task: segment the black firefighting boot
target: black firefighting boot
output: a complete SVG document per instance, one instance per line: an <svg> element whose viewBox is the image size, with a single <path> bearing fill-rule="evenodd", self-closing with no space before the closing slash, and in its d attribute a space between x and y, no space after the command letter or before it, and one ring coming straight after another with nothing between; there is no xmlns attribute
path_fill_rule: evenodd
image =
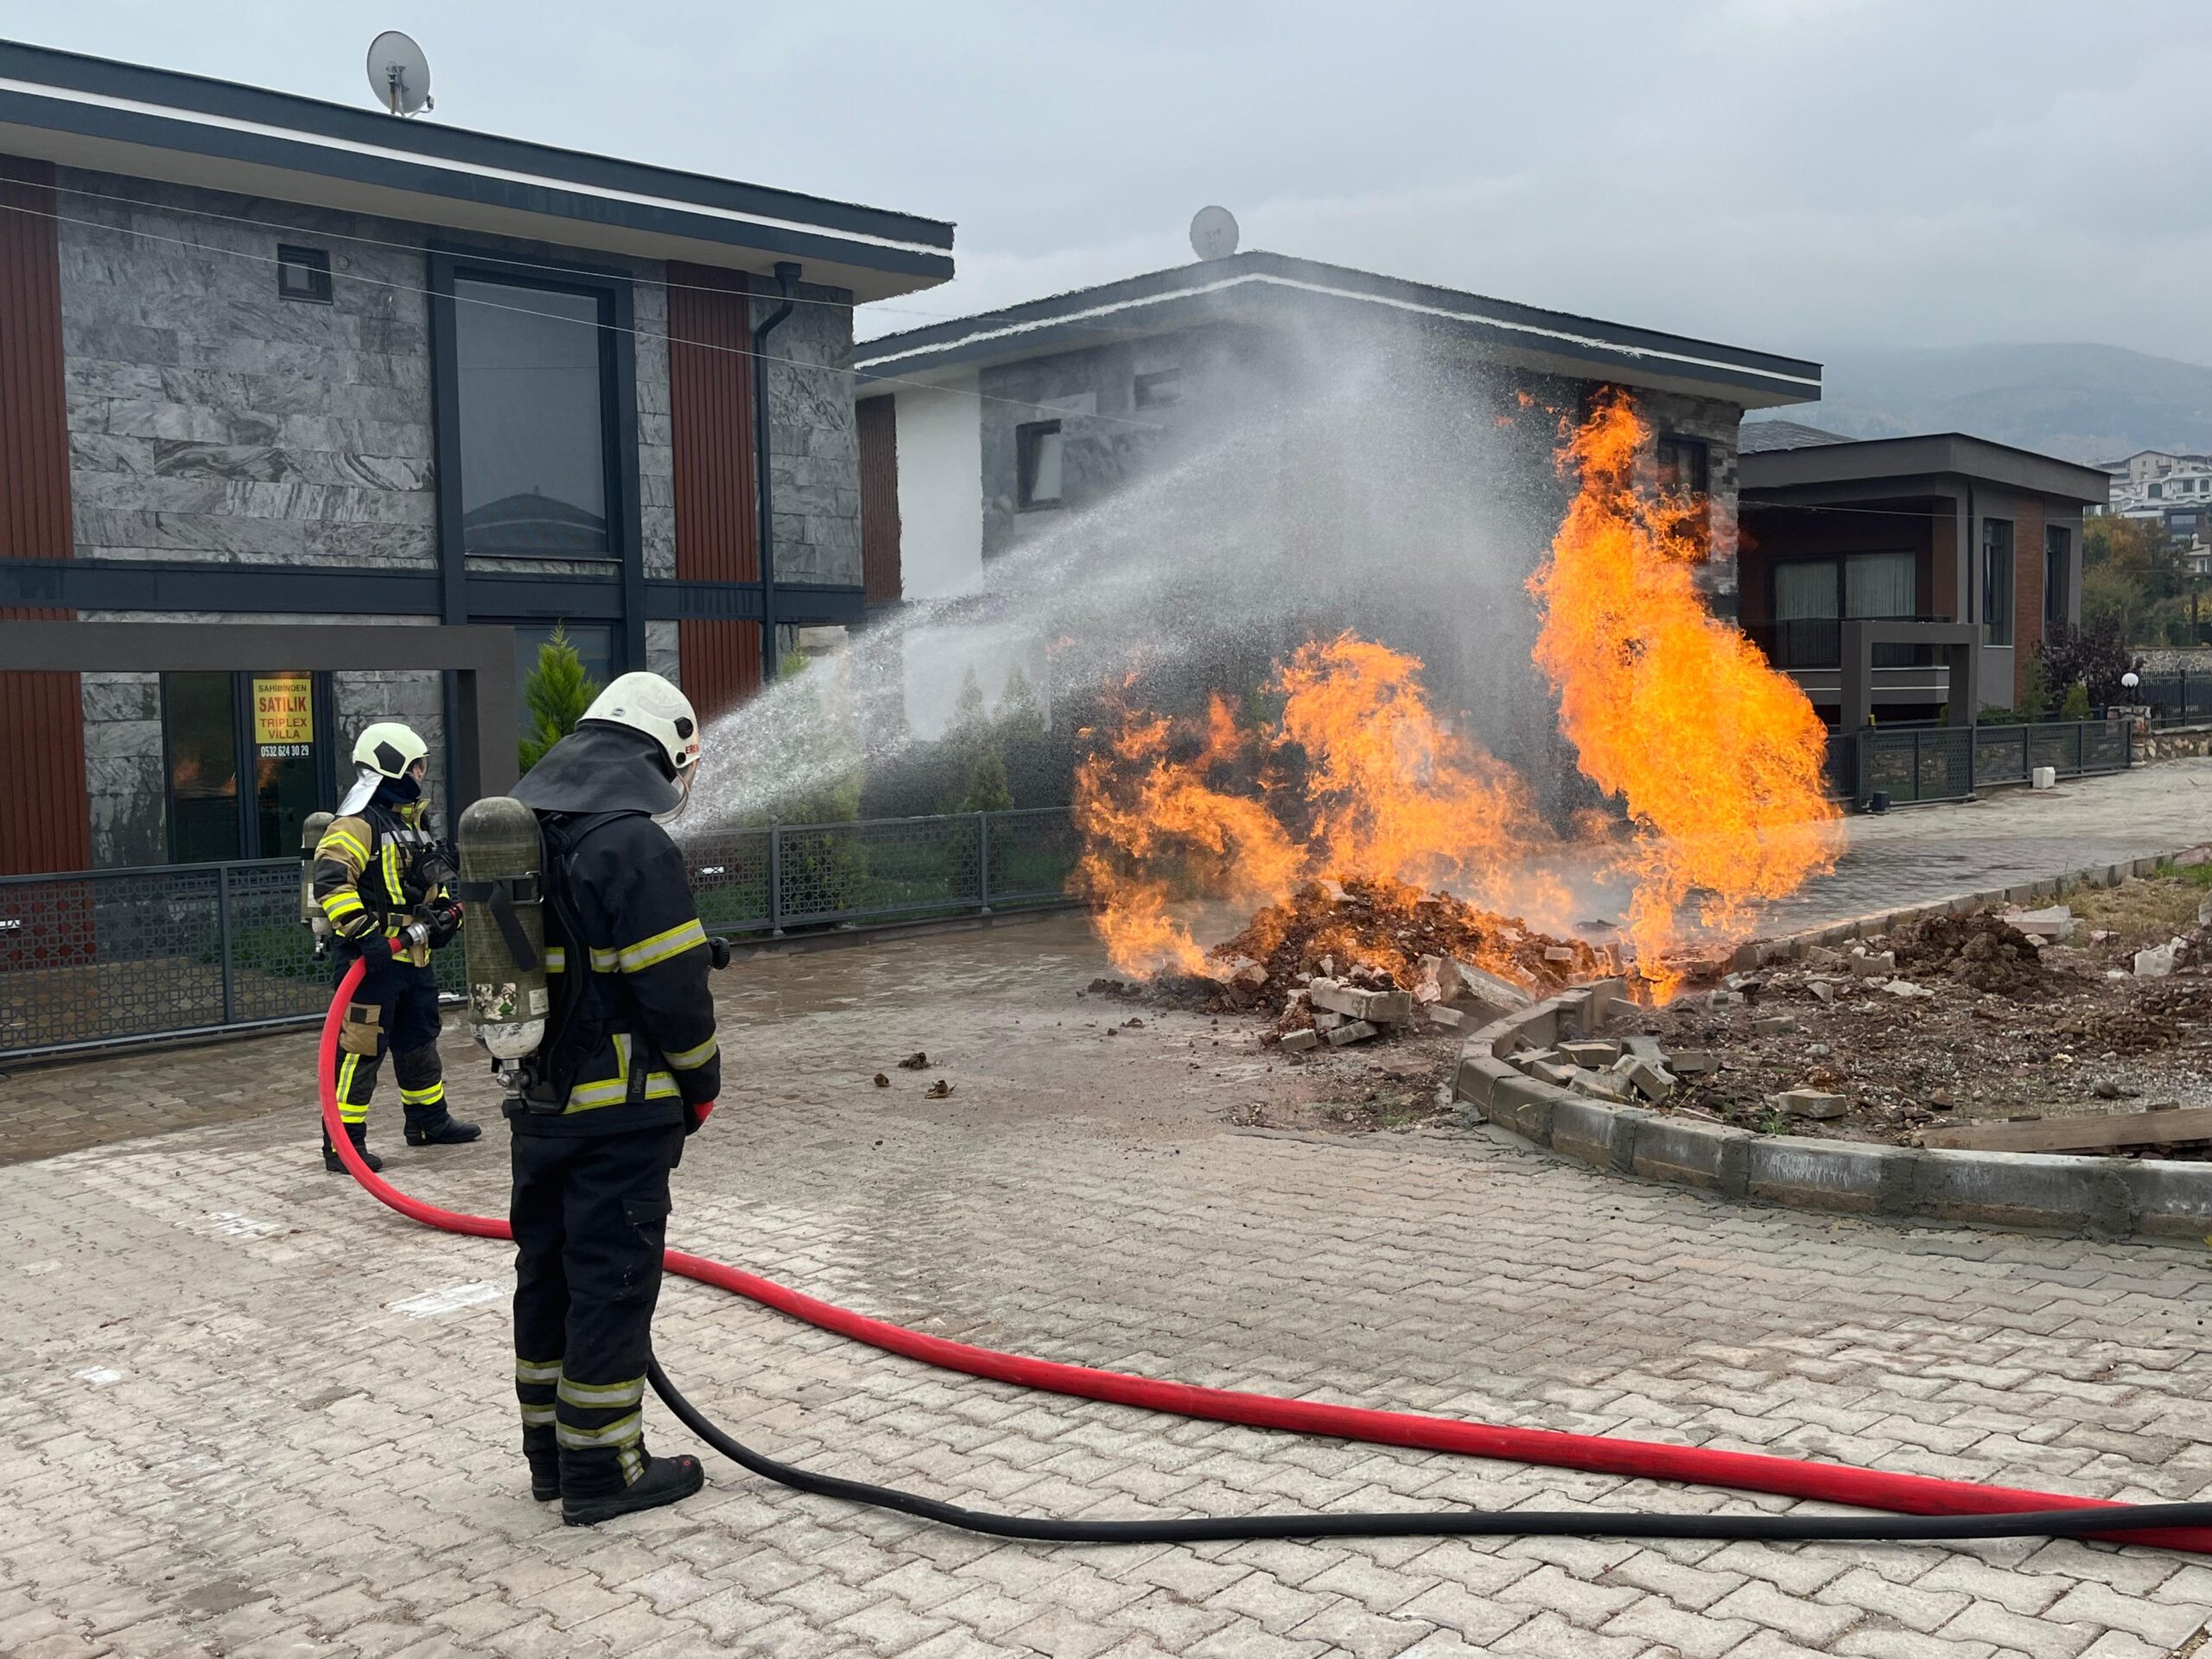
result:
<svg viewBox="0 0 2212 1659"><path fill-rule="evenodd" d="M531 1473L531 1497L539 1502L558 1501L563 1494L560 1461L555 1430L551 1427L532 1427L523 1429L523 1447Z"/></svg>
<svg viewBox="0 0 2212 1659"><path fill-rule="evenodd" d="M347 1136L371 1173L379 1172L383 1166L382 1160L366 1147L365 1124L346 1125ZM323 1132L322 1152L326 1170L331 1173L349 1173L332 1143L326 1126Z"/></svg>
<svg viewBox="0 0 2212 1659"><path fill-rule="evenodd" d="M559 1460L560 1491L564 1524L585 1526L677 1502L699 1491L704 1484L703 1470L696 1459L689 1456L656 1457L645 1453L640 1440L632 1455L620 1456L609 1450L562 1451ZM626 1470L635 1468L636 1478L626 1480Z"/></svg>
<svg viewBox="0 0 2212 1659"><path fill-rule="evenodd" d="M405 1121L404 1137L410 1147L459 1144L475 1141L481 1135L479 1124L457 1119L442 1107L435 1116L418 1118L410 1115Z"/></svg>

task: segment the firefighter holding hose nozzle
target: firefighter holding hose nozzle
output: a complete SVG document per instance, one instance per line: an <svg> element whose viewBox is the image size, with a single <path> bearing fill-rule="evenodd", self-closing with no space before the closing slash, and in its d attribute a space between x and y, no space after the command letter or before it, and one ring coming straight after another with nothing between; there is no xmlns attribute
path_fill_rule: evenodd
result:
<svg viewBox="0 0 2212 1659"><path fill-rule="evenodd" d="M499 1033L543 1023L533 1052L516 1068L505 1111L513 1129L511 1225L517 1247L516 1379L534 1497L561 1500L566 1522L582 1525L677 1501L699 1490L704 1478L696 1459L648 1456L642 1436L642 1403L670 1204L670 1174L721 1086L709 969L728 962L727 944L707 938L693 903L683 855L663 827L687 802L701 756L696 716L681 691L658 675L635 671L617 677L505 800L480 801L462 821L463 859L473 869L493 835L524 850L515 870L542 856L539 881L485 881L486 894L541 903L545 991ZM472 957L473 1007L513 988L479 984ZM516 925L512 933L525 957L533 947ZM512 907L484 926L514 925Z"/></svg>
<svg viewBox="0 0 2212 1659"><path fill-rule="evenodd" d="M309 893L328 921L339 976L357 959L365 963L365 975L343 1019L337 1090L344 1130L372 1171L383 1166L365 1147L366 1116L384 1057L389 1051L402 1096L406 1142L417 1147L464 1143L480 1137L480 1126L454 1118L448 1109L437 1044L441 1026L432 952L449 944L461 925L461 908L448 887L458 874L451 850L426 830L426 744L412 729L398 722L379 721L363 730L353 750L359 777L315 844L309 877ZM326 1170L345 1173L325 1127L322 1150Z"/></svg>

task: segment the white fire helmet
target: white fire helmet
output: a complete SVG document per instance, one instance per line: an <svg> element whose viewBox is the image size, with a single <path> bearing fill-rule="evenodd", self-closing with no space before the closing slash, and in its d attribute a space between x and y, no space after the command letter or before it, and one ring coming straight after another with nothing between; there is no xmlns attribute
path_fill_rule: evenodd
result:
<svg viewBox="0 0 2212 1659"><path fill-rule="evenodd" d="M352 753L355 764L372 768L385 778L402 778L414 764L425 759L428 752L425 741L408 726L396 721L378 721L363 729Z"/></svg>
<svg viewBox="0 0 2212 1659"><path fill-rule="evenodd" d="M582 716L582 721L624 727L648 735L663 751L677 779L685 781L701 760L698 723L691 703L676 686L659 675L644 671L622 674L606 687Z"/></svg>

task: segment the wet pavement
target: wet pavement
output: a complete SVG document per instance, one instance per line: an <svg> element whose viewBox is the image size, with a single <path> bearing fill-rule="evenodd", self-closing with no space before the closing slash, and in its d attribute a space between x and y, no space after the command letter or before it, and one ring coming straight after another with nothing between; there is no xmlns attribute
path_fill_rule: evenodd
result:
<svg viewBox="0 0 2212 1659"><path fill-rule="evenodd" d="M504 1246L429 1233L381 1210L315 1158L302 1036L22 1071L1 1084L0 1255L9 1427L0 1459L0 1654L1046 1656L1081 1659L1266 1656L1899 1656L1901 1659L2155 1659L2188 1650L2212 1611L2212 1567L2162 1551L2036 1541L1910 1548L1516 1541L1058 1549L1001 1544L769 1488L715 1460L700 1498L585 1533L528 1501L512 1414ZM2185 1498L2212 1493L2212 1281L2203 1252L1894 1226L1722 1205L1685 1192L1618 1183L1471 1133L1269 1134L1235 1127L1239 1104L1320 1091L1325 1076L1271 1058L1244 1028L1076 995L1104 965L1080 916L755 957L722 976L725 1103L678 1171L672 1240L866 1313L984 1344L1189 1381L1521 1424L1751 1449L2100 1496ZM744 1440L792 1460L1023 1513L1127 1515L1458 1505L1781 1510L1779 1501L1201 1425L982 1383L877 1355L694 1286L667 1291L656 1339L678 1382ZM1788 925L2182 846L2199 837L2212 765L2182 763L2024 801L1861 820L1853 856ZM387 1100L371 1128L400 1185L436 1201L494 1211L505 1202L502 1133L464 1149L405 1150ZM487 1111L490 1080L459 1031L445 1046L457 1110ZM696 1449L649 1407L655 1449Z"/></svg>

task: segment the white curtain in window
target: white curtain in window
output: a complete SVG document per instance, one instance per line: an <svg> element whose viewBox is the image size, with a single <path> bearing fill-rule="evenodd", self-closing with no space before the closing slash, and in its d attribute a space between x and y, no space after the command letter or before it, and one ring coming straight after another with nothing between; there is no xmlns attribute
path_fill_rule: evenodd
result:
<svg viewBox="0 0 2212 1659"><path fill-rule="evenodd" d="M1834 618L1837 614L1836 567L1833 561L1782 561L1774 567L1776 620L1783 621Z"/></svg>
<svg viewBox="0 0 2212 1659"><path fill-rule="evenodd" d="M1845 571L1845 615L1854 618L1910 618L1917 613L1917 559L1913 553L1857 554L1847 561Z"/></svg>

